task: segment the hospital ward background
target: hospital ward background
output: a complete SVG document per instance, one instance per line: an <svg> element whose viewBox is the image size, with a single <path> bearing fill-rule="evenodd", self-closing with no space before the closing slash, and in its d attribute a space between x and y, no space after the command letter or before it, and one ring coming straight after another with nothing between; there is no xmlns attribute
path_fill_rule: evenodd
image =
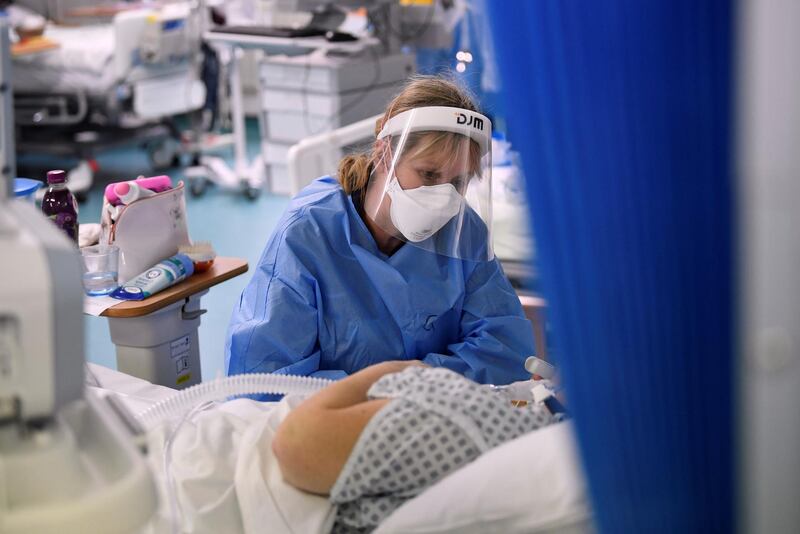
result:
<svg viewBox="0 0 800 534"><path fill-rule="evenodd" d="M465 532L720 532L787 533L800 531L800 310L800 180L800 69L794 61L800 4L790 1L563 2L514 0L217 0L195 1L0 0L0 532Z"/></svg>

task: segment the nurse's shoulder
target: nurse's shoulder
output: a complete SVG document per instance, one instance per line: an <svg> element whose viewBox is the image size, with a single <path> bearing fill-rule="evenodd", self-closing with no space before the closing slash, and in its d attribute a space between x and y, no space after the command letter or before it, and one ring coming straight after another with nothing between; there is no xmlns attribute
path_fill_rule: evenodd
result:
<svg viewBox="0 0 800 534"><path fill-rule="evenodd" d="M346 196L339 182L336 178L329 176L324 176L315 180L299 192L290 202L286 212L288 216L305 213L314 208L338 208L343 207L346 200Z"/></svg>
<svg viewBox="0 0 800 534"><path fill-rule="evenodd" d="M345 210L346 196L337 180L329 176L324 176L314 181L298 193L290 202L270 237L259 261L259 265L274 269L296 269L298 260L303 265L312 264L318 257L327 255L326 250L331 248L331 242L339 239L335 222L337 215Z"/></svg>
<svg viewBox="0 0 800 534"><path fill-rule="evenodd" d="M307 248L315 248L314 241L324 241L337 240L334 234L338 235L341 225L342 214L346 213L347 197L340 184L334 177L324 176L314 181L303 189L291 200L283 217L276 229L276 236L280 242L284 242Z"/></svg>

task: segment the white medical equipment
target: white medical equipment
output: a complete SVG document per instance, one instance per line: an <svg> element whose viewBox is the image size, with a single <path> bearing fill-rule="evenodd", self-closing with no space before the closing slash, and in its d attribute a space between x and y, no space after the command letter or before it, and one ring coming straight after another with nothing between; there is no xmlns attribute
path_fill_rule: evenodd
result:
<svg viewBox="0 0 800 534"><path fill-rule="evenodd" d="M267 180L271 191L281 193L288 193L285 159L290 144L313 132L331 129L382 109L394 90L394 85L413 72L413 59L402 54L382 55L376 49L377 39L365 38L352 42L330 42L320 37L279 37L225 32L224 28L204 33L204 39L216 47L226 49L230 58L228 69L234 142L234 165L231 169L221 157L201 156L198 166L187 169L191 193L202 195L210 181L225 188L242 190L249 199L257 198ZM262 62L258 97L264 110L259 115L259 130L262 141L261 154L251 161L247 158L244 119L244 109L240 69L242 54L247 49L258 50L269 56Z"/></svg>
<svg viewBox="0 0 800 534"><path fill-rule="evenodd" d="M4 260L0 266L0 532L9 533L52 532L77 533L96 531L100 524L106 532L136 532L148 521L155 508L154 486L143 460L109 406L90 395L84 396L83 328L80 311L82 297L80 260L74 245L31 204L7 199L8 180L0 184L0 250ZM6 19L0 15L0 70L7 72L9 48ZM13 143L9 140L13 115L4 113L0 117L4 147L13 150ZM8 109L10 92L2 91L3 109Z"/></svg>
<svg viewBox="0 0 800 534"><path fill-rule="evenodd" d="M80 157L81 162L69 172L71 189L80 194L89 188L95 171L94 153L105 148L138 142L147 148L153 166L161 169L177 162L181 147L179 131L172 119L175 115L199 109L205 102L205 88L198 78L200 35L200 14L189 1L118 12L109 24L94 24L82 26L47 25L45 36L61 45L56 49L41 53L24 55L14 59L14 84L18 130L18 151Z"/></svg>
<svg viewBox="0 0 800 534"><path fill-rule="evenodd" d="M414 55L400 53L403 46L446 46L453 38L446 14L456 12L451 3L427 2L420 3L389 0L339 0L333 8L320 0L267 0L260 2L230 2L233 24L265 24L296 28L311 26L357 33L359 40L339 42L318 37L276 37L258 32L258 27L247 33L225 33L224 27L205 33L203 37L217 48L225 47L230 60L229 75L235 158L234 167L230 168L223 159L210 156L201 157L198 165L188 170L192 180L190 191L202 195L210 181L223 187L241 190L250 198L256 198L264 184L274 194L293 194L287 159L290 146L303 138L344 126L381 111L398 89L399 84L415 71ZM268 56L260 62L257 88L259 107L259 132L262 140L261 155L249 161L245 149L243 88L240 76L243 49L259 49ZM342 8L364 8L361 15L345 14ZM364 26L369 26L374 37L363 37Z"/></svg>
<svg viewBox="0 0 800 534"><path fill-rule="evenodd" d="M311 136L335 130L382 112L400 88L402 84L416 70L414 55L399 53L387 54L374 47L360 52L346 53L318 51L304 56L281 56L264 58L260 64L261 94L261 114L264 124L261 150L268 172L270 189L275 193L286 194L292 191L287 165L288 151L293 144Z"/></svg>
<svg viewBox="0 0 800 534"><path fill-rule="evenodd" d="M201 299L209 290L201 290L166 306L144 314L125 317L116 317L108 314L114 310L105 310L108 320L110 336L116 350L117 368L122 371L157 384L179 389L201 383L202 378L198 331L202 315L207 311L201 308Z"/></svg>
<svg viewBox="0 0 800 534"><path fill-rule="evenodd" d="M210 402L218 401L223 402L231 398L246 395L267 394L308 396L334 383L331 379L303 376L273 374L269 373L249 373L225 377L198 384L158 402L139 414L137 418L146 429L168 419L184 419L193 409Z"/></svg>
<svg viewBox="0 0 800 534"><path fill-rule="evenodd" d="M180 390L202 382L202 374L198 333L202 315L207 311L201 308L201 299L211 287L247 271L248 267L246 260L237 258L217 257L209 270L194 275L184 281L142 301L116 301L109 297L95 297L87 298L85 304L87 313L107 317L111 339L116 348L117 368L121 371L157 384ZM93 306L106 304L99 311ZM108 307L109 301L113 302L112 307Z"/></svg>
<svg viewBox="0 0 800 534"><path fill-rule="evenodd" d="M379 39L385 52L393 53L405 46L418 46L428 48L450 48L453 43L453 29L467 9L466 0L338 0L334 2L323 0L230 0L225 3L225 12L229 24L253 24L289 28L320 27L358 34L364 26L363 19L371 26L375 37Z"/></svg>
<svg viewBox="0 0 800 534"><path fill-rule="evenodd" d="M527 358L524 365L526 370L531 374L540 376L545 379L552 379L556 374L556 368L551 364L537 357L532 356Z"/></svg>

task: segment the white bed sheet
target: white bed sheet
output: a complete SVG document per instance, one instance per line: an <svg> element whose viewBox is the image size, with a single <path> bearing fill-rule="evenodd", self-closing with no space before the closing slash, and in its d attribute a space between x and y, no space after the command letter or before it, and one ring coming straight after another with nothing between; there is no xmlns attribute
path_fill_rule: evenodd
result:
<svg viewBox="0 0 800 534"><path fill-rule="evenodd" d="M155 478L159 497L159 510L146 532L152 534L173 533L173 516L181 516L181 532L202 533L328 533L332 526L336 509L327 498L305 493L285 483L270 445L277 427L288 412L302 400L296 397L288 397L278 403L266 403L240 399L221 404L211 410L198 413L191 421L182 425L173 442L169 471L173 481L168 481L165 475L165 448L173 426L162 425L147 433L147 461ZM100 386L90 388L104 395L115 395L135 415L154 403L175 394L175 390L161 386L97 365L89 364L89 370ZM173 487L177 500L171 501L169 487Z"/></svg>
<svg viewBox="0 0 800 534"><path fill-rule="evenodd" d="M15 91L28 92L75 92L82 91L92 95L101 96L107 94L116 82L113 61L115 41L113 26L109 24L74 27L67 27L50 24L46 27L45 36L60 44L59 48L43 52L15 57L13 63L13 84Z"/></svg>
<svg viewBox="0 0 800 534"><path fill-rule="evenodd" d="M328 533L332 527L336 509L327 499L299 491L284 482L269 444L280 421L301 399L294 397L278 403L262 403L241 399L222 404L212 412L202 412L188 428L182 429L174 445L172 470L176 475L184 510L192 517L182 525L185 532L213 532ZM483 532L584 534L594 532L586 486L570 423L560 423L528 434L494 449L474 462L450 475L398 509L378 528L378 532L410 534L479 533ZM176 391L97 365L89 364L89 370L105 394L115 394L134 415ZM171 532L170 513L163 474L165 430L150 436L148 461L159 482L160 512L149 533Z"/></svg>

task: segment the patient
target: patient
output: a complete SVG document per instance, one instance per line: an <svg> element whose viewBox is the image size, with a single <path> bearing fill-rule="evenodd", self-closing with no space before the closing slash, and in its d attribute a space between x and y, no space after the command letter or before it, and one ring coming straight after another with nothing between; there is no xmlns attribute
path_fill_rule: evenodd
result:
<svg viewBox="0 0 800 534"><path fill-rule="evenodd" d="M488 450L528 432L554 422L552 414L541 405L512 406L506 396L443 368L430 368L417 361L390 361L371 366L332 385L306 400L287 416L278 429L272 447L285 480L293 486L312 493L327 495L339 507L333 532L369 532L404 502Z"/></svg>

